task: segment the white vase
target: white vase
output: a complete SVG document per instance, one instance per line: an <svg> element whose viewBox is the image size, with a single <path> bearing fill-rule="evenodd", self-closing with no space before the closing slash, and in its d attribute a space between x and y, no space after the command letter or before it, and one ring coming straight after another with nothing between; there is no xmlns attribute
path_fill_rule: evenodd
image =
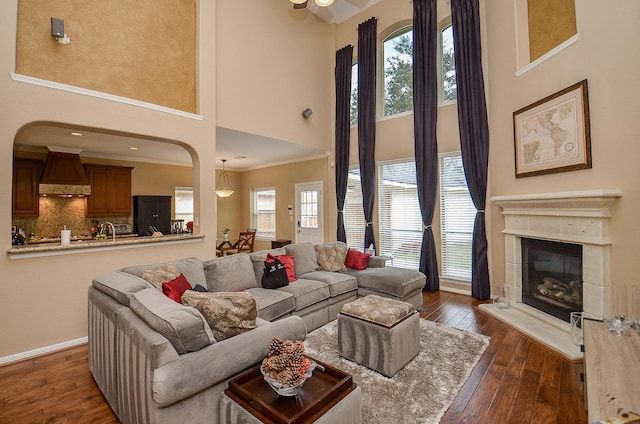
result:
<svg viewBox="0 0 640 424"><path fill-rule="evenodd" d="M226 241L228 241L228 233L224 233L223 235L223 239Z"/></svg>

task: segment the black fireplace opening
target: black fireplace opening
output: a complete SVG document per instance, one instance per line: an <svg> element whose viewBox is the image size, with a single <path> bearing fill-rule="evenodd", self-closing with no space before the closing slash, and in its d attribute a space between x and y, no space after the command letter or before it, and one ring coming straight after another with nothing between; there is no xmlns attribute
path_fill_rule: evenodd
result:
<svg viewBox="0 0 640 424"><path fill-rule="evenodd" d="M535 239L521 238L522 254L522 301L526 304L568 322L570 321L570 312L577 311L582 311L583 300L582 267L582 245Z"/></svg>

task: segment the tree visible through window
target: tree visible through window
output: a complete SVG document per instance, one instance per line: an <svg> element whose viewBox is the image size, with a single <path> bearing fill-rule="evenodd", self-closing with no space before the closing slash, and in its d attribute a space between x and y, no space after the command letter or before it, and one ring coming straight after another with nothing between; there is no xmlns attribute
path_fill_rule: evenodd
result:
<svg viewBox="0 0 640 424"><path fill-rule="evenodd" d="M453 101L457 99L457 90L455 70L455 63L453 37L453 26L449 23L445 28L441 30L440 36L441 56L441 62L442 66L441 71L441 89L442 91L441 96L442 102Z"/></svg>
<svg viewBox="0 0 640 424"><path fill-rule="evenodd" d="M413 110L413 35L412 28L405 28L393 34L383 42L384 66L384 115L389 116L408 111Z"/></svg>
<svg viewBox="0 0 640 424"><path fill-rule="evenodd" d="M252 192L252 227L256 229L256 237L275 239L276 233L276 193L275 189L254 189Z"/></svg>
<svg viewBox="0 0 640 424"><path fill-rule="evenodd" d="M358 106L357 101L358 91L357 87L358 81L358 64L356 63L352 65L351 95L350 102L350 125L357 125L358 113Z"/></svg>

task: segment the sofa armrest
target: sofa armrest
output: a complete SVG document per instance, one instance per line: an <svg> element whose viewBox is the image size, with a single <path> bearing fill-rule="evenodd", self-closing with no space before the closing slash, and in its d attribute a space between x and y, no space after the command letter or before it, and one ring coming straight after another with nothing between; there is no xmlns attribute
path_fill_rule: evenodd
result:
<svg viewBox="0 0 640 424"><path fill-rule="evenodd" d="M153 398L159 407L165 407L197 393L214 385L229 379L238 374L261 362L263 358L267 356L269 343L275 336L285 340L304 340L306 336L306 328L303 320L297 316L292 316L281 320L262 325L250 331L213 344L198 351L181 355L177 360L166 364L153 372Z"/></svg>
<svg viewBox="0 0 640 424"><path fill-rule="evenodd" d="M386 263L388 259L389 261L389 257L381 256L370 256L369 259L368 263L368 267L377 268L381 268L386 266Z"/></svg>

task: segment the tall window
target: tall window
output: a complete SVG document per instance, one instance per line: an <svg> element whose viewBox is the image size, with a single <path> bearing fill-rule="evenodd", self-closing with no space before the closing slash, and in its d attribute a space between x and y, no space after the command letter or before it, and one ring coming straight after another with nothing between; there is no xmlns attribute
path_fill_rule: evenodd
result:
<svg viewBox="0 0 640 424"><path fill-rule="evenodd" d="M476 211L470 196L465 179L461 154L440 157L440 203L441 225L441 257L442 277L471 282L472 248L472 238L473 228Z"/></svg>
<svg viewBox="0 0 640 424"><path fill-rule="evenodd" d="M418 270L419 265L422 236L422 219L418 201L415 162L411 161L398 162L381 164L378 166L379 220L379 233L380 237L378 254L389 255L393 256L393 266Z"/></svg>
<svg viewBox="0 0 640 424"><path fill-rule="evenodd" d="M413 110L413 33L411 27L406 27L390 35L383 43L384 67L384 115L389 116Z"/></svg>
<svg viewBox="0 0 640 424"><path fill-rule="evenodd" d="M362 196L359 167L355 166L350 168L348 173L347 190L343 212L344 221L347 241L347 245L352 248L361 250L364 249L364 237L366 222L364 216L362 201Z"/></svg>
<svg viewBox="0 0 640 424"><path fill-rule="evenodd" d="M185 224L190 221L193 221L194 211L193 188L189 187L176 187L174 192L175 206L174 204L175 215L175 219L183 219Z"/></svg>
<svg viewBox="0 0 640 424"><path fill-rule="evenodd" d="M358 113L358 106L357 102L358 90L358 64L356 63L352 65L351 93L350 102L350 125L357 125Z"/></svg>
<svg viewBox="0 0 640 424"><path fill-rule="evenodd" d="M256 237L272 239L275 239L276 235L276 191L272 188L266 189L256 189L252 190L252 227L256 229Z"/></svg>
<svg viewBox="0 0 640 424"><path fill-rule="evenodd" d="M441 30L439 36L440 52L440 58L441 68L439 73L440 85L440 102L446 102L455 101L457 98L457 89L455 71L455 63L453 37L453 28L449 18L441 24Z"/></svg>
<svg viewBox="0 0 640 424"><path fill-rule="evenodd" d="M310 228L317 229L319 225L318 208L318 190L305 190L300 193L300 217L301 221L300 225L304 228Z"/></svg>

